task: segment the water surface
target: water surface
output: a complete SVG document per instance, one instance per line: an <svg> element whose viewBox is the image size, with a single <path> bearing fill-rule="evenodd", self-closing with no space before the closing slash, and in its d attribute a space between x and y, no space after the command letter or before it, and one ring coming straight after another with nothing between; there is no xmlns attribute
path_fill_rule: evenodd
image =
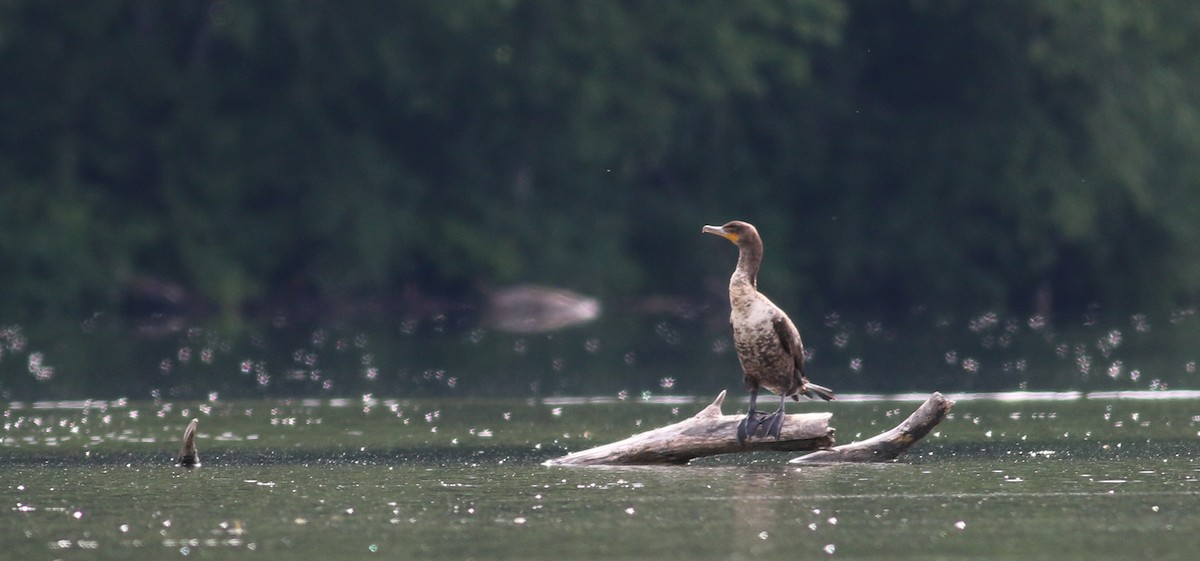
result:
<svg viewBox="0 0 1200 561"><path fill-rule="evenodd" d="M879 465L790 466L788 454L764 453L699 460L686 467L566 468L540 465L548 459L680 419L702 408L710 398L603 399L363 399L38 402L12 403L4 410L2 499L3 548L15 558L358 558L372 556L432 559L747 559L759 557L877 559L975 559L1192 558L1200 525L1200 461L1200 403L1189 392L1122 395L1080 394L961 396L950 417L899 462ZM899 422L918 402L860 395L855 401L793 407L833 411L840 442L871 435ZM202 467L189 470L170 465L185 424L198 417Z"/></svg>

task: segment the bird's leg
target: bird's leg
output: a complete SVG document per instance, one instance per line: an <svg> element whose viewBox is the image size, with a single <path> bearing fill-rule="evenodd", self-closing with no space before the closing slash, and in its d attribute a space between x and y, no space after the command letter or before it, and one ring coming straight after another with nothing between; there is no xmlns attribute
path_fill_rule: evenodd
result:
<svg viewBox="0 0 1200 561"><path fill-rule="evenodd" d="M784 408L787 397L781 394L781 399L779 407L776 411L762 418L760 423L766 426L766 432L765 436L772 437L779 439L782 426L785 416Z"/></svg>
<svg viewBox="0 0 1200 561"><path fill-rule="evenodd" d="M755 386L750 389L750 401L748 413L744 419L739 423L737 433L737 439L740 446L744 446L745 441L748 437L757 433L762 424L760 417L763 414L756 410L756 405L759 387Z"/></svg>

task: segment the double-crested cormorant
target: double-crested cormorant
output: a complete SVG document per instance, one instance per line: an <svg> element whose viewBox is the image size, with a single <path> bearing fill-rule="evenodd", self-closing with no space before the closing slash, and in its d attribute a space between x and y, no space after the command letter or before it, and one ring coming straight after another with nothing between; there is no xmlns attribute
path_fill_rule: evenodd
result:
<svg viewBox="0 0 1200 561"><path fill-rule="evenodd" d="M702 232L724 237L739 247L739 259L729 284L731 311L730 319L736 351L743 369L746 388L751 392L749 411L745 419L739 424L737 438L742 444L748 436L756 436L761 428L766 427L765 436L779 437L784 417L784 404L789 396L798 401L800 395L827 400L834 400L833 390L808 382L804 373L803 346L799 332L787 315L764 295L757 290L756 277L761 264L763 249L761 238L753 225L740 221L732 221L720 226L704 225ZM769 415L755 409L759 388L764 388L781 396L780 407Z"/></svg>

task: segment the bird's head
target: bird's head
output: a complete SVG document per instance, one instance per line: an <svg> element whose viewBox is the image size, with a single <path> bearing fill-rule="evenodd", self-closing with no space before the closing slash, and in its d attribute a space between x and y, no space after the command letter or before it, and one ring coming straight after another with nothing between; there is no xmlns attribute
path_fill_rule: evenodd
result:
<svg viewBox="0 0 1200 561"><path fill-rule="evenodd" d="M734 220L720 226L705 225L702 229L702 233L714 234L725 238L739 246L755 244L760 243L758 233L755 227L747 222Z"/></svg>

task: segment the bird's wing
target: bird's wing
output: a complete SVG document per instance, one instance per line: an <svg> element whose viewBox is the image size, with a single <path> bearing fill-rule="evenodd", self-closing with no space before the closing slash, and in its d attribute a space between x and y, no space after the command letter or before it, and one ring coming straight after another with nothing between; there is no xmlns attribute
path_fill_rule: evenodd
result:
<svg viewBox="0 0 1200 561"><path fill-rule="evenodd" d="M786 315L781 313L772 320L774 330L785 352L792 356L796 369L802 380L804 377L804 358L803 345L798 330Z"/></svg>
<svg viewBox="0 0 1200 561"><path fill-rule="evenodd" d="M832 392L825 390L823 394L804 390L811 387L808 383L804 370L804 358L803 345L798 330L785 314L780 313L773 321L774 330L785 352L791 355L794 365L794 385L800 392L811 397L819 397L826 400L832 399ZM790 396L795 400L799 401L799 393Z"/></svg>

